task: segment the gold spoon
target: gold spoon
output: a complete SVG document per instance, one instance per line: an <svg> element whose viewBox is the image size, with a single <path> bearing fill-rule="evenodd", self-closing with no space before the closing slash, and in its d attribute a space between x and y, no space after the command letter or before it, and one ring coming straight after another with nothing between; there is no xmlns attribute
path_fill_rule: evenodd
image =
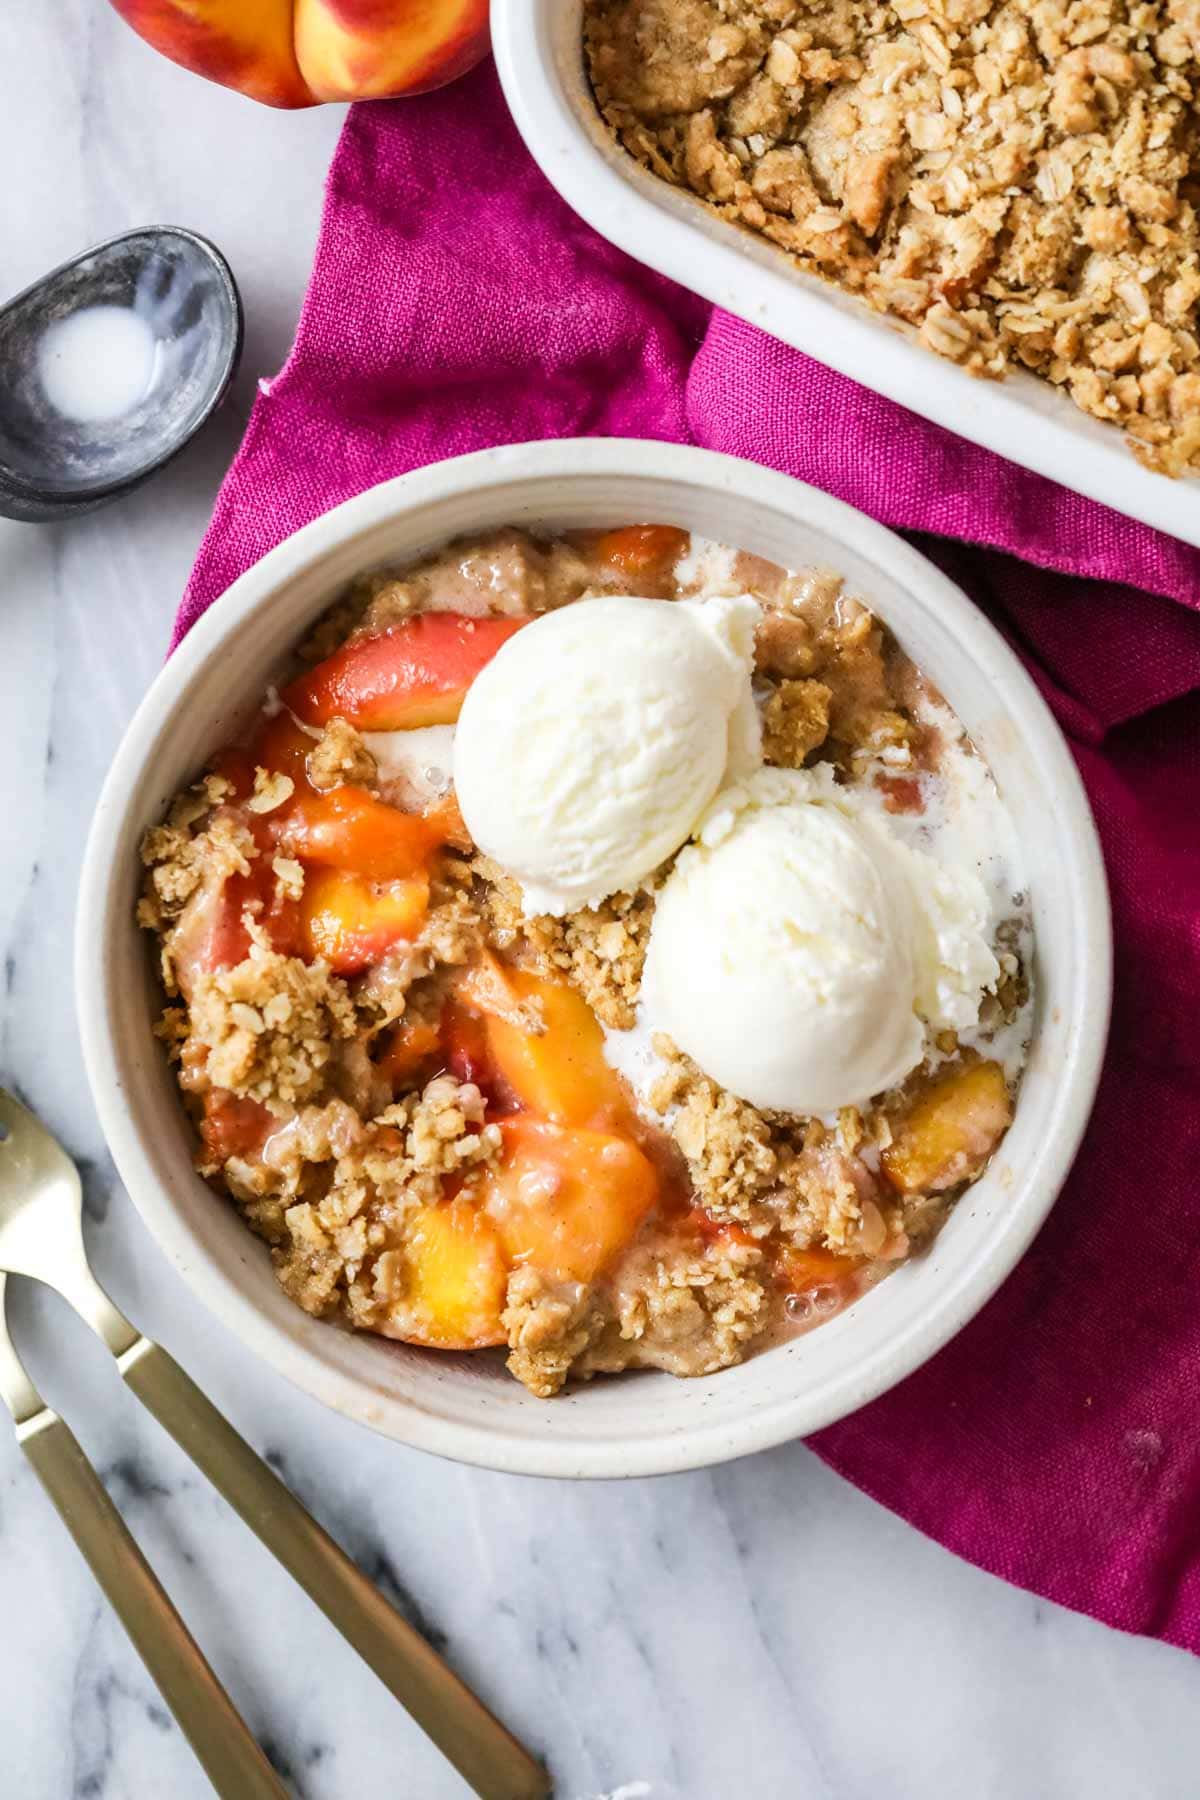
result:
<svg viewBox="0 0 1200 1800"><path fill-rule="evenodd" d="M32 1277L57 1290L109 1348L126 1383L349 1642L483 1800L544 1800L552 1791L545 1771L395 1610L163 1349L140 1334L110 1301L91 1273L83 1243L81 1185L76 1167L35 1115L0 1087L0 1270Z"/></svg>

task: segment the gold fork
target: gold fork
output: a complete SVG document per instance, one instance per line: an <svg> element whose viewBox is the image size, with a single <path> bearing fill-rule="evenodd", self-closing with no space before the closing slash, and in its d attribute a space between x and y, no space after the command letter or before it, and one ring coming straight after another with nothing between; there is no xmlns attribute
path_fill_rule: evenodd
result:
<svg viewBox="0 0 1200 1800"><path fill-rule="evenodd" d="M83 1245L81 1184L74 1164L38 1119L6 1090L0 1087L0 1270L28 1276L57 1290L109 1348L126 1383L337 1628L483 1800L542 1800L551 1792L546 1772L394 1609L162 1347L143 1337L113 1304L92 1275ZM247 1799L276 1790L244 1788Z"/></svg>
<svg viewBox="0 0 1200 1800"><path fill-rule="evenodd" d="M70 1429L43 1401L21 1365L7 1331L4 1275L0 1273L0 1395L12 1414L19 1445L54 1504L222 1800L287 1800L286 1792L154 1574Z"/></svg>

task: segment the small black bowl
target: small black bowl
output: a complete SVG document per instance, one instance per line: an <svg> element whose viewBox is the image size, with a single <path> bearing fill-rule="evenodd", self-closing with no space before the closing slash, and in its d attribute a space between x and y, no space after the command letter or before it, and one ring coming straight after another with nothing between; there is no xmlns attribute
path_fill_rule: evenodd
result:
<svg viewBox="0 0 1200 1800"><path fill-rule="evenodd" d="M51 272L0 308L0 515L27 521L54 521L95 509L133 490L177 454L205 424L225 394L239 361L243 338L243 307L229 266L214 246L198 235L179 227L157 226L132 231L106 241ZM136 405L115 417L85 421L68 416L51 405L39 375L38 344L51 325L98 304L130 308L148 324L157 346L148 388Z"/></svg>

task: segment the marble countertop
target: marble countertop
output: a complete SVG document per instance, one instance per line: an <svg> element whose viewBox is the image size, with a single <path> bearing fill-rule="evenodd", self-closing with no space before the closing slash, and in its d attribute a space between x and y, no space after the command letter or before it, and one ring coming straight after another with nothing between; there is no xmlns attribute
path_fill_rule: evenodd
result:
<svg viewBox="0 0 1200 1800"><path fill-rule="evenodd" d="M563 1800L1085 1800L1181 1800L1198 1792L1200 1665L1183 1654L1117 1634L1016 1591L954 1559L833 1476L799 1443L711 1472L615 1485L537 1482L472 1471L403 1450L331 1415L240 1354L167 1267L116 1181L85 1088L67 975L78 863L95 795L124 725L162 660L173 610L258 380L281 365L298 312L341 109L279 116L179 71L144 48L99 0L6 0L0 12L0 150L6 172L0 274L8 292L93 240L145 222L181 222L212 236L230 257L247 302L247 348L234 402L191 450L139 496L64 528L0 524L0 713L6 786L0 814L0 1078L16 1082L84 1167L93 1260L121 1306L167 1345L260 1450L272 1453L302 1497L517 1733L547 1758ZM119 1383L98 1347L59 1302L14 1282L13 1329L47 1395L68 1417L239 1706L301 1800L455 1800L464 1785ZM0 1426L0 1790L27 1800L202 1800L207 1783L5 1429Z"/></svg>

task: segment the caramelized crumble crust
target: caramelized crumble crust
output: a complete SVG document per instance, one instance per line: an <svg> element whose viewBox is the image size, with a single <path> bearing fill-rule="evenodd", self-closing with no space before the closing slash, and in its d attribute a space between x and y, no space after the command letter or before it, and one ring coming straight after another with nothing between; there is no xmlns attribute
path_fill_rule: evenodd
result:
<svg viewBox="0 0 1200 1800"><path fill-rule="evenodd" d="M585 48L599 110L624 147L658 177L699 194L717 213L783 248L802 266L913 326L924 345L979 376L1025 367L1060 388L1086 413L1124 426L1141 461L1175 475L1200 462L1200 350L1195 329L1200 257L1193 174L1197 156L1196 73L1200 28L1194 0L776 0L585 0Z"/></svg>

